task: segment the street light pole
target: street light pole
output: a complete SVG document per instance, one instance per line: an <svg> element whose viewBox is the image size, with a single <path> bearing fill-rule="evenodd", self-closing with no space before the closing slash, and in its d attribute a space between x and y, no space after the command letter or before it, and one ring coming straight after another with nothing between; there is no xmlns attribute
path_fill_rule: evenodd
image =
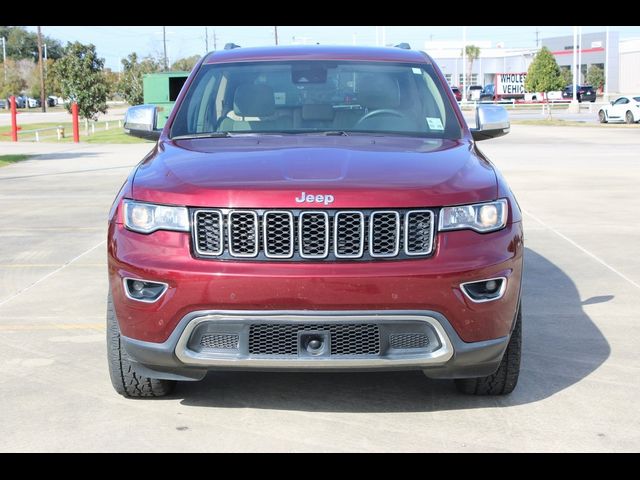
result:
<svg viewBox="0 0 640 480"><path fill-rule="evenodd" d="M466 102L467 98L466 91L466 80L465 76L466 60L466 26L463 26L463 34L462 57L462 103Z"/></svg>
<svg viewBox="0 0 640 480"><path fill-rule="evenodd" d="M38 54L40 74L40 84L41 92L40 90L41 108L43 113L47 112L46 111L46 101L45 82L44 73L43 54L43 50L41 28L40 26L37 26L37 40Z"/></svg>
<svg viewBox="0 0 640 480"><path fill-rule="evenodd" d="M4 78L5 83L6 81L7 74L6 63L6 41L5 37L2 37L2 41L3 47L2 49L3 53L3 62Z"/></svg>
<svg viewBox="0 0 640 480"><path fill-rule="evenodd" d="M572 102L574 103L578 101L578 98L576 94L576 84L578 81L578 74L576 66L577 62L578 64L576 44L578 43L578 27L573 27L573 86L570 88L573 92L573 98Z"/></svg>
<svg viewBox="0 0 640 480"><path fill-rule="evenodd" d="M579 31L578 52L578 76L577 81L578 85L583 83L582 78L582 49L583 51L582 44L582 26L579 26Z"/></svg>
<svg viewBox="0 0 640 480"><path fill-rule="evenodd" d="M609 61L609 26L606 27L605 50L605 73L604 96L604 100L608 102L608 83Z"/></svg>
<svg viewBox="0 0 640 480"><path fill-rule="evenodd" d="M275 45L277 45L279 44L278 39L278 27L276 26L274 26L274 33L275 41Z"/></svg>
<svg viewBox="0 0 640 480"><path fill-rule="evenodd" d="M166 38L166 26L163 26L163 40L164 60L164 70L166 71L168 67L167 64L167 57Z"/></svg>

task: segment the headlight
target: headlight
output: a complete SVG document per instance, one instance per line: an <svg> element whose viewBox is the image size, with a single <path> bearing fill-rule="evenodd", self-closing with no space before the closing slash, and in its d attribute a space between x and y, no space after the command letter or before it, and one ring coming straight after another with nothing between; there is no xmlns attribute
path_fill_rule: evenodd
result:
<svg viewBox="0 0 640 480"><path fill-rule="evenodd" d="M501 199L496 201L470 205L446 207L442 208L440 212L439 225L439 231L448 230L471 229L483 233L498 230L505 226L508 212L506 199Z"/></svg>
<svg viewBox="0 0 640 480"><path fill-rule="evenodd" d="M189 219L187 207L175 207L137 202L130 200L124 200L124 219L125 225L128 229L142 233L149 233L160 230L189 231Z"/></svg>

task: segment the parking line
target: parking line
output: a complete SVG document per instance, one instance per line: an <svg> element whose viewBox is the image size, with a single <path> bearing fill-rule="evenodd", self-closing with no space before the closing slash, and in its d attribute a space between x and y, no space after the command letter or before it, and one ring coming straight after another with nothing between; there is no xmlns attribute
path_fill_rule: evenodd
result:
<svg viewBox="0 0 640 480"><path fill-rule="evenodd" d="M0 264L0 269L7 268L43 268L60 267L65 265L57 263L59 264ZM88 263L86 264L80 264L74 266L76 267L102 267L106 265L105 263Z"/></svg>
<svg viewBox="0 0 640 480"><path fill-rule="evenodd" d="M99 247L104 244L107 240L102 240L101 242L75 257L61 266L49 273L45 275L33 283L22 289L5 299L0 302L0 306L2 306L18 296L34 287L53 275L59 272L66 267Z"/></svg>
<svg viewBox="0 0 640 480"><path fill-rule="evenodd" d="M541 225L565 240L584 253L589 256L632 285L640 290L640 284L639 284L607 263L603 260L580 245L570 238L544 222L536 216L523 209L522 212L533 219Z"/></svg>
<svg viewBox="0 0 640 480"><path fill-rule="evenodd" d="M106 329L104 323L87 323L85 324L51 324L47 325L43 324L25 325L16 324L12 325L0 325L0 331L24 331L47 330L53 330L57 329L68 330L81 330L83 329L100 330Z"/></svg>

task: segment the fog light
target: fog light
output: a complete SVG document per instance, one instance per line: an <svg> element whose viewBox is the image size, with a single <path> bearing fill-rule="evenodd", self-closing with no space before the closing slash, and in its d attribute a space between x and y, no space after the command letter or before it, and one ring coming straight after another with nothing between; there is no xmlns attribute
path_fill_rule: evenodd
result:
<svg viewBox="0 0 640 480"><path fill-rule="evenodd" d="M478 303L486 302L496 300L502 297L506 289L506 277L499 277L497 278L492 278L479 281L464 283L460 285L463 292L471 301Z"/></svg>
<svg viewBox="0 0 640 480"><path fill-rule="evenodd" d="M167 283L149 281L129 278L125 278L123 279L125 293L128 298L138 301L148 303L152 303L158 300L168 288Z"/></svg>

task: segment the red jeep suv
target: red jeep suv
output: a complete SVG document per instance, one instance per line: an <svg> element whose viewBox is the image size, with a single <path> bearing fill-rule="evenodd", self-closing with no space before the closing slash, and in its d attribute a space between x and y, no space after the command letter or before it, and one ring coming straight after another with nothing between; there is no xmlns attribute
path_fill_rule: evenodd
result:
<svg viewBox="0 0 640 480"><path fill-rule="evenodd" d="M515 388L519 372L521 337L522 216L513 194L498 171L476 146L476 141L506 135L510 125L504 108L491 105L477 107L475 128L469 129L442 73L430 57L422 52L396 48L312 46L237 48L207 54L191 72L162 131L155 129L156 107L146 104L128 110L124 128L131 134L158 140L153 148L132 171L116 198L109 215L107 342L111 379L116 392L129 397L161 396L170 392L177 381L200 380L211 370L232 369L365 371L414 369L432 378L454 379L461 392L476 394L507 394Z"/></svg>

